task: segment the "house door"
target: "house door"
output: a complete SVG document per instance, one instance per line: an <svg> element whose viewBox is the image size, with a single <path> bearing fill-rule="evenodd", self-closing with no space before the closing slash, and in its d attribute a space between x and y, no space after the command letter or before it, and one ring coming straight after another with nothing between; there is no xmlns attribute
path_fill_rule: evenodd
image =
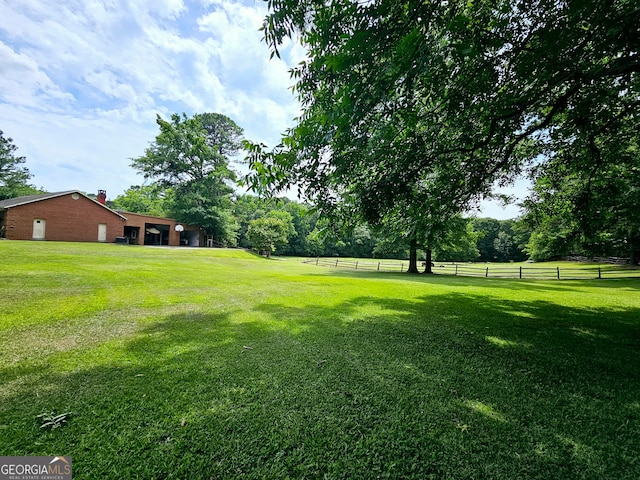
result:
<svg viewBox="0 0 640 480"><path fill-rule="evenodd" d="M98 241L101 242L106 242L107 236L107 225L102 223L98 225Z"/></svg>
<svg viewBox="0 0 640 480"><path fill-rule="evenodd" d="M45 240L45 231L46 221L43 219L34 219L33 226L32 240Z"/></svg>

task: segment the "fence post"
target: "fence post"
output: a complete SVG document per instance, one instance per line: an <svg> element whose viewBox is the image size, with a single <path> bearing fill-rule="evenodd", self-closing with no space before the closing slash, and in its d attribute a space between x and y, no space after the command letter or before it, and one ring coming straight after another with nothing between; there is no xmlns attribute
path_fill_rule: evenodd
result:
<svg viewBox="0 0 640 480"><path fill-rule="evenodd" d="M380 262L378 262L377 272L378 271L380 271Z"/></svg>
<svg viewBox="0 0 640 480"><path fill-rule="evenodd" d="M356 261L355 266L356 271L358 268L358 261Z"/></svg>
<svg viewBox="0 0 640 480"><path fill-rule="evenodd" d="M601 276L601 268L599 265L598 270L598 279L599 279L603 278Z"/></svg>
<svg viewBox="0 0 640 480"><path fill-rule="evenodd" d="M401 266L401 272L402 274L403 270L404 265L402 261Z"/></svg>
<svg viewBox="0 0 640 480"><path fill-rule="evenodd" d="M335 268L339 267L338 266L339 259L337 259L336 262Z"/></svg>
<svg viewBox="0 0 640 480"><path fill-rule="evenodd" d="M522 279L522 266L520 266L519 269L519 278Z"/></svg>
<svg viewBox="0 0 640 480"><path fill-rule="evenodd" d="M488 278L489 268L490 267L486 267L485 277Z"/></svg>
<svg viewBox="0 0 640 480"><path fill-rule="evenodd" d="M557 279L560 280L560 269L561 268L557 267Z"/></svg>
<svg viewBox="0 0 640 480"><path fill-rule="evenodd" d="M319 259L319 255L316 260L316 267L318 265Z"/></svg>
<svg viewBox="0 0 640 480"><path fill-rule="evenodd" d="M458 266L456 263L455 268L455 274L457 277L458 271Z"/></svg>

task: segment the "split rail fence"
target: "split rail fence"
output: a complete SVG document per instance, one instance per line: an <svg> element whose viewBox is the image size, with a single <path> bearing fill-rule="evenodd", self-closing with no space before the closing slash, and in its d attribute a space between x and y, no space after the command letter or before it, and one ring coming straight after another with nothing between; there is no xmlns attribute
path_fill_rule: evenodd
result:
<svg viewBox="0 0 640 480"><path fill-rule="evenodd" d="M605 265L576 268L566 267L532 267L511 265L507 264L501 265L493 264L489 265L448 263L436 263L432 268L433 273L446 275L493 278L542 279L555 279L559 280L582 279L640 278L640 268L628 267L617 265ZM407 272L409 261L344 260L342 259L318 257L304 260L303 263L339 269L387 272ZM419 269L423 271L424 265L419 262Z"/></svg>

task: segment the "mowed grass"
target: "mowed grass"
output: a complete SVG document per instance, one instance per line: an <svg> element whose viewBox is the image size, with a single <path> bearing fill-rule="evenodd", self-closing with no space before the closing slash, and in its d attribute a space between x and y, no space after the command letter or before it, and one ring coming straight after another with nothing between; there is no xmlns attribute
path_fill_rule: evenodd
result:
<svg viewBox="0 0 640 480"><path fill-rule="evenodd" d="M76 479L111 478L309 478L640 479L640 280L528 281L339 271L301 264L299 259L264 259L241 251L213 249L171 249L114 245L1 241L0 250L0 455L71 455ZM70 413L67 424L53 430L40 428L39 413Z"/></svg>

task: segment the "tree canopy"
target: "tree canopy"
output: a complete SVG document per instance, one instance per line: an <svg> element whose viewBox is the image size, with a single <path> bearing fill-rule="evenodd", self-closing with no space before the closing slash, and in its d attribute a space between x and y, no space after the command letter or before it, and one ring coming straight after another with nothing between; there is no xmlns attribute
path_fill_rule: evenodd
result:
<svg viewBox="0 0 640 480"><path fill-rule="evenodd" d="M29 180L32 176L25 165L26 157L16 155L17 148L14 144L12 138L4 136L4 132L0 129L0 200L38 193L38 189L28 183Z"/></svg>
<svg viewBox="0 0 640 480"><path fill-rule="evenodd" d="M237 225L232 218L230 197L233 192L232 185L237 177L229 165L230 157L238 152L242 137L242 129L229 118L221 114L207 113L188 118L185 114L173 114L168 122L158 115L156 121L161 131L142 156L132 159L132 166L147 178L153 180L164 189L172 189L165 203L168 212L186 222L201 225L209 235L213 235L221 242L235 245Z"/></svg>
<svg viewBox="0 0 640 480"><path fill-rule="evenodd" d="M272 211L266 216L256 219L250 221L248 227L246 234L247 238L253 247L269 256L280 246L285 245L292 234L295 233L291 215L283 211Z"/></svg>
<svg viewBox="0 0 640 480"><path fill-rule="evenodd" d="M572 152L572 161L568 161L562 152L537 170L532 193L524 203L526 213L523 220L533 228L533 240L529 250L533 258L540 260L571 254L594 256L612 255L630 257L637 263L640 259L640 170L640 152L637 133L633 134L621 128L614 138L602 138L599 134L587 141L584 149L579 156Z"/></svg>
<svg viewBox="0 0 640 480"><path fill-rule="evenodd" d="M343 0L333 2L287 0L269 3L269 13L264 22L265 39L275 55L285 39L297 35L309 51L308 59L291 71L303 110L296 126L287 132L280 146L270 150L265 145L252 145L249 158L253 171L248 180L257 190L280 190L297 183L306 198L319 206L322 211L341 212L342 216L363 219L374 225L389 224L399 235L427 245L451 215L473 207L479 199L490 194L492 185L507 183L527 168L561 153L570 163L598 137L601 142L615 141L621 123L638 132L637 108L640 104L639 3L626 0L557 1L553 0L468 2L459 0L436 2L385 0L366 2ZM597 169L598 161L593 152L580 160Z"/></svg>
<svg viewBox="0 0 640 480"><path fill-rule="evenodd" d="M113 200L113 208L129 212L159 216L167 216L167 196L171 196L171 191L165 190L156 183L152 183L154 184L141 186L130 186L124 193Z"/></svg>

